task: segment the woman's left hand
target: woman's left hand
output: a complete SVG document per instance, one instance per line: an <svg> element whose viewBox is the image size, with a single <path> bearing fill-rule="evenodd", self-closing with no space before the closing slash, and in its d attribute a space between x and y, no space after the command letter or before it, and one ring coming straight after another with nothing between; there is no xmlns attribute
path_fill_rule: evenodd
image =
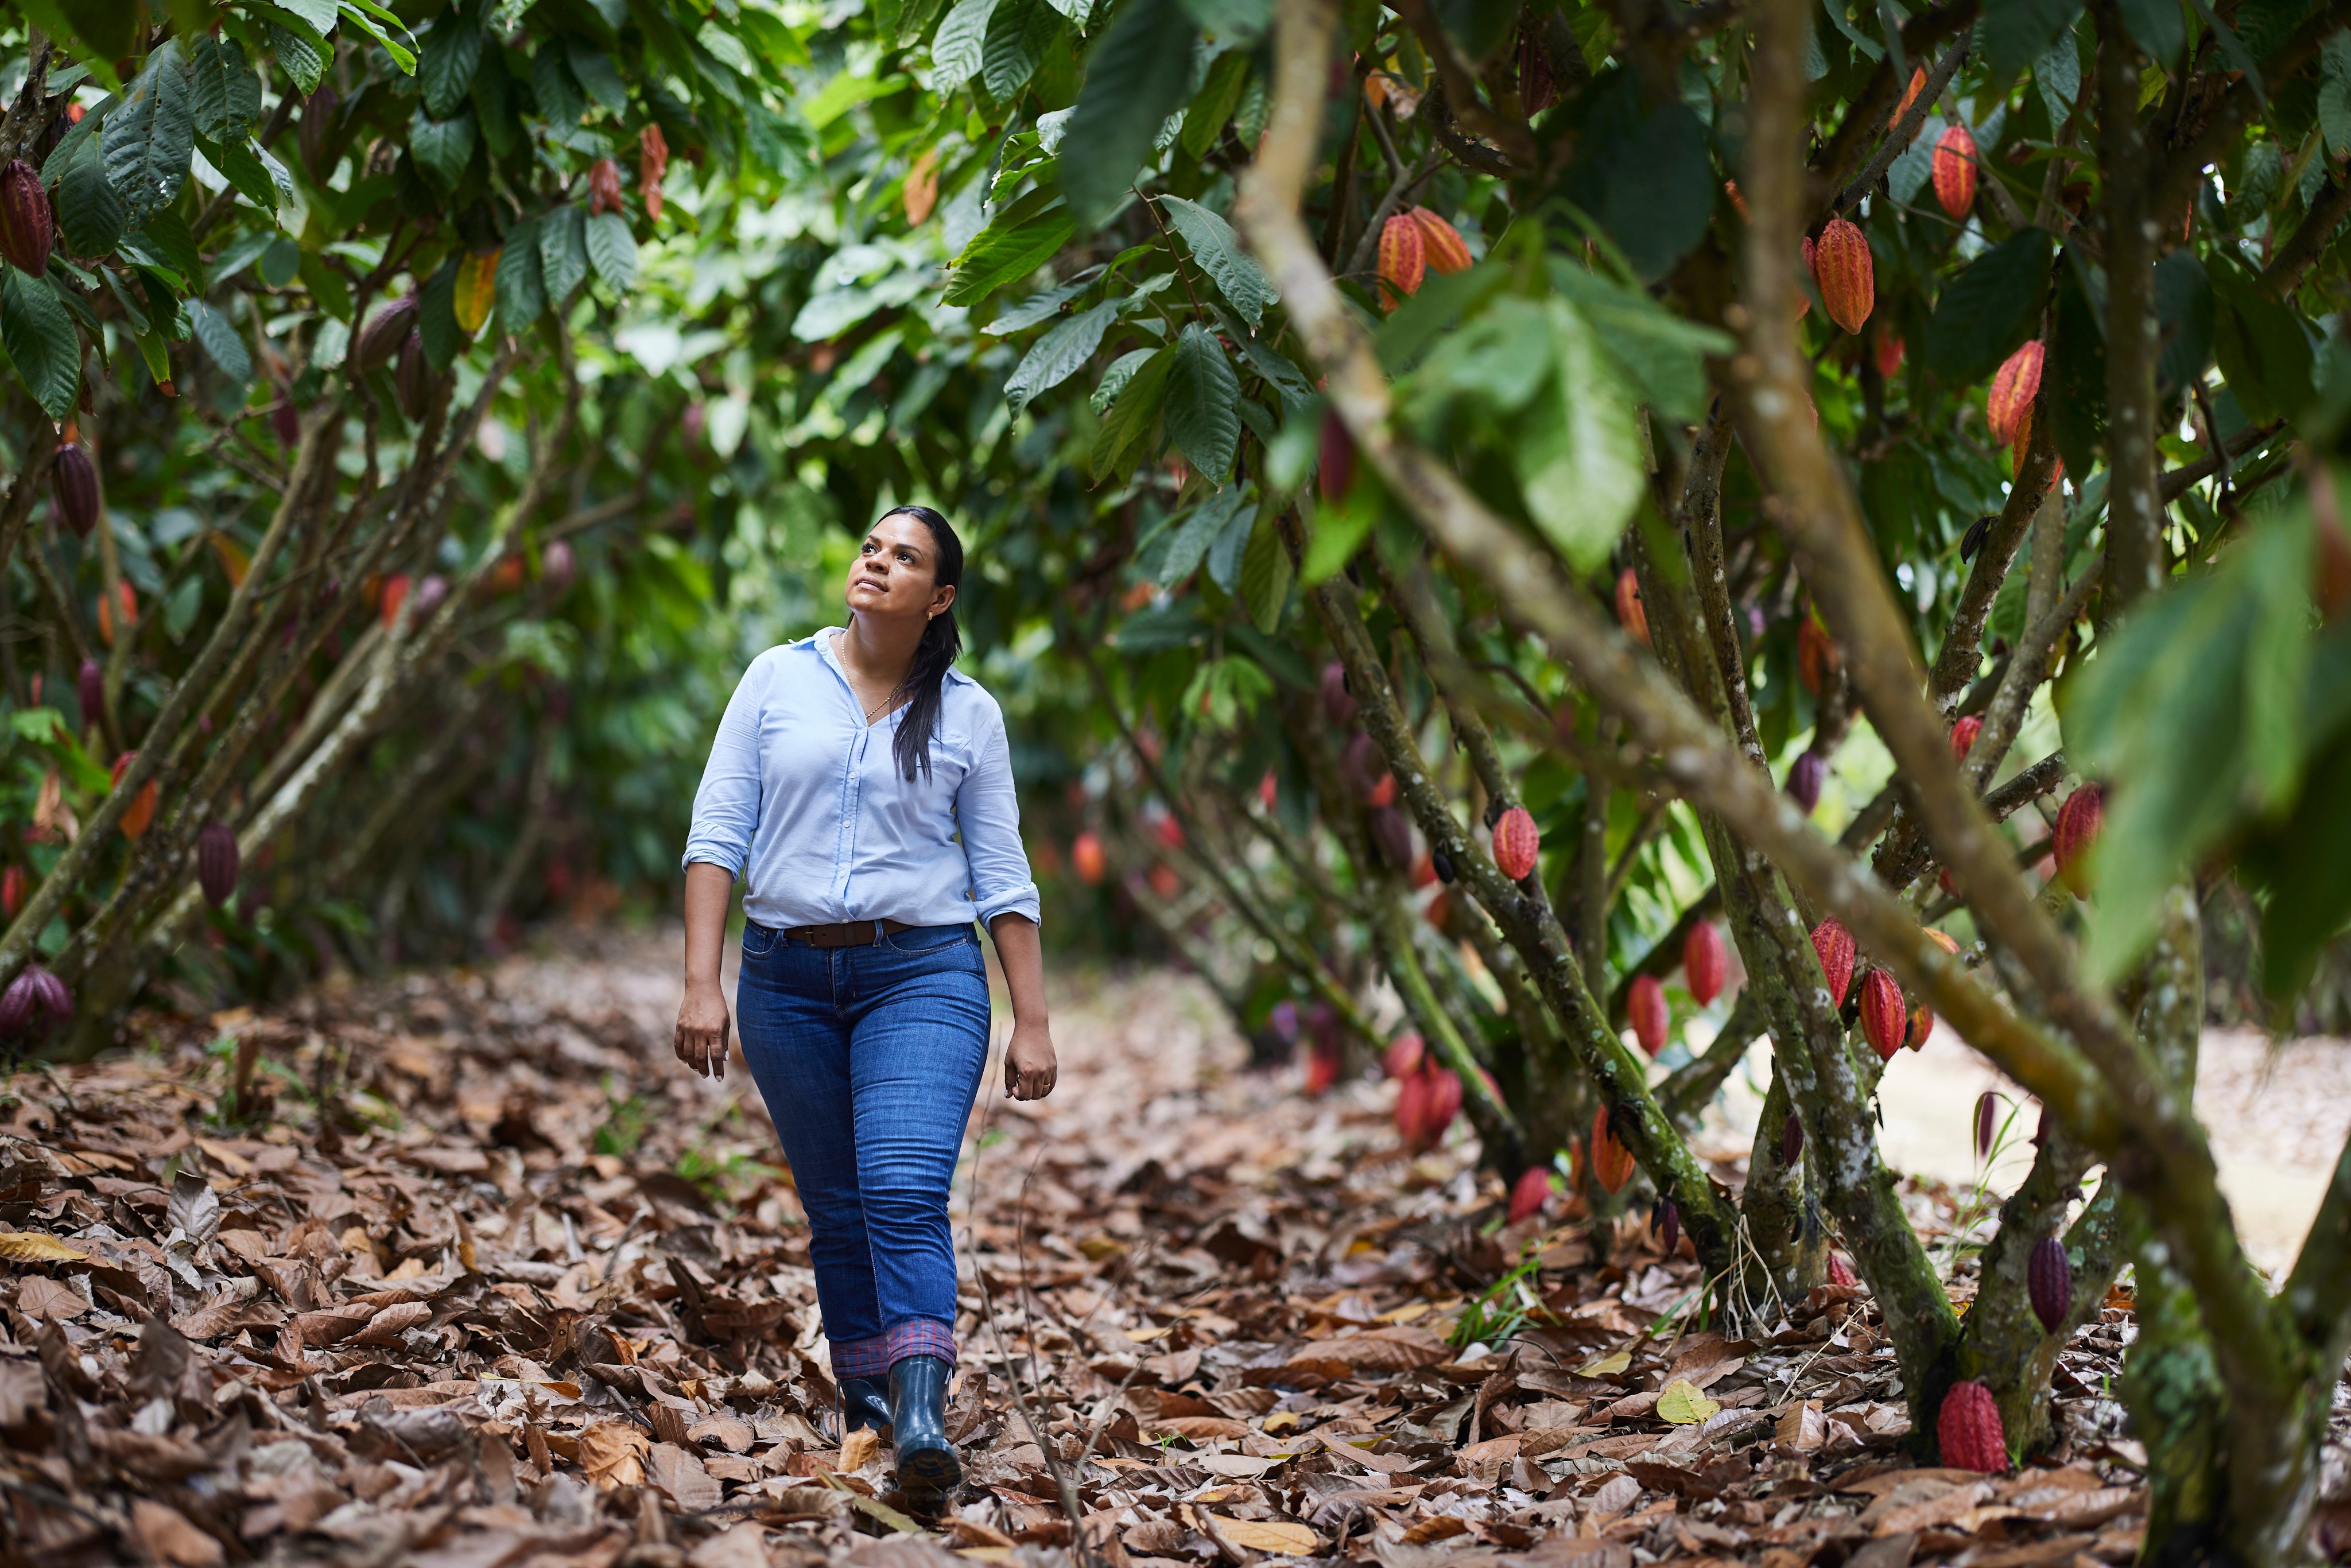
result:
<svg viewBox="0 0 2351 1568"><path fill-rule="evenodd" d="M1057 1079L1058 1066L1056 1052L1048 1030L1043 1025L1016 1025L1007 1049L1004 1071L1006 1093L1014 1100L1040 1101L1050 1093Z"/></svg>

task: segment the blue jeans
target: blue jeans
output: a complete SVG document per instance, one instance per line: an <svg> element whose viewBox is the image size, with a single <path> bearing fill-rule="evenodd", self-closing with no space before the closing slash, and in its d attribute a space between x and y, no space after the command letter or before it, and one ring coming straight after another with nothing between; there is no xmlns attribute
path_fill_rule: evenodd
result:
<svg viewBox="0 0 2351 1568"><path fill-rule="evenodd" d="M990 998L975 925L919 927L863 946L820 949L756 924L746 924L737 999L742 1051L781 1141L811 1231L810 1252L835 1377L883 1375L893 1362L914 1354L955 1359L956 1269L948 1217L950 1186L989 1046Z"/></svg>

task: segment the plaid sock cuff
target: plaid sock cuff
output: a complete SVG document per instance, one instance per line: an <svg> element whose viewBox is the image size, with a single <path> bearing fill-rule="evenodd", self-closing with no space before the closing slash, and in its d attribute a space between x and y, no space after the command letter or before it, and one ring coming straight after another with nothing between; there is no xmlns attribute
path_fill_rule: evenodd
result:
<svg viewBox="0 0 2351 1568"><path fill-rule="evenodd" d="M883 1365L887 1366L912 1356L925 1355L937 1357L952 1366L957 1360L952 1323L917 1318L892 1326L882 1338ZM840 1352L835 1349L836 1365Z"/></svg>
<svg viewBox="0 0 2351 1568"><path fill-rule="evenodd" d="M852 1378L885 1376L892 1359L887 1351L888 1336L881 1335L853 1340L830 1339L832 1371L836 1381Z"/></svg>

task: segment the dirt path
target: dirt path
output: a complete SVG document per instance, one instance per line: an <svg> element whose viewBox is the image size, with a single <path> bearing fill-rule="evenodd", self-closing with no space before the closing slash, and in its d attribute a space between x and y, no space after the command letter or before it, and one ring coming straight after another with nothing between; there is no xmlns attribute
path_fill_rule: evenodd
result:
<svg viewBox="0 0 2351 1568"><path fill-rule="evenodd" d="M589 937L475 975L432 974L326 989L266 1016L225 1015L123 1059L8 1081L0 1133L0 1555L54 1563L430 1564L434 1568L794 1568L844 1557L861 1568L1066 1567L1056 1552L1083 1539L1102 1568L1196 1568L1297 1556L1393 1567L1632 1568L1634 1562L1738 1559L1765 1568L1857 1550L1896 1509L1932 1512L1921 1559L1997 1546L2007 1561L2130 1560L2140 1510L2109 1388L2125 1324L2092 1324L2062 1356L2056 1446L2039 1469L1996 1482L1908 1469L1895 1363L1864 1291L1828 1286L1756 1341L1729 1341L1685 1316L1699 1285L1695 1260L1626 1221L1591 1223L1562 1201L1508 1228L1462 1147L1399 1149L1385 1084L1361 1079L1309 1101L1292 1071L1255 1073L1202 989L1165 972L1056 977L1063 1090L1034 1108L989 1098L956 1189L963 1364L950 1418L971 1482L948 1517L918 1523L903 1511L887 1447L840 1443L801 1211L748 1083L693 1079L670 1059L676 945L660 936Z"/></svg>

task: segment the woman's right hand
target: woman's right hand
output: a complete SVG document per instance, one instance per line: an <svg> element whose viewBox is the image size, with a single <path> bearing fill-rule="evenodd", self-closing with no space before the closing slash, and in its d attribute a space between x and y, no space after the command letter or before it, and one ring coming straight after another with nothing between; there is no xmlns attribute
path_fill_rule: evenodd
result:
<svg viewBox="0 0 2351 1568"><path fill-rule="evenodd" d="M674 1049L677 1058L691 1069L706 1077L723 1080L727 1058L731 1019L722 990L715 981L688 984L674 1031Z"/></svg>

